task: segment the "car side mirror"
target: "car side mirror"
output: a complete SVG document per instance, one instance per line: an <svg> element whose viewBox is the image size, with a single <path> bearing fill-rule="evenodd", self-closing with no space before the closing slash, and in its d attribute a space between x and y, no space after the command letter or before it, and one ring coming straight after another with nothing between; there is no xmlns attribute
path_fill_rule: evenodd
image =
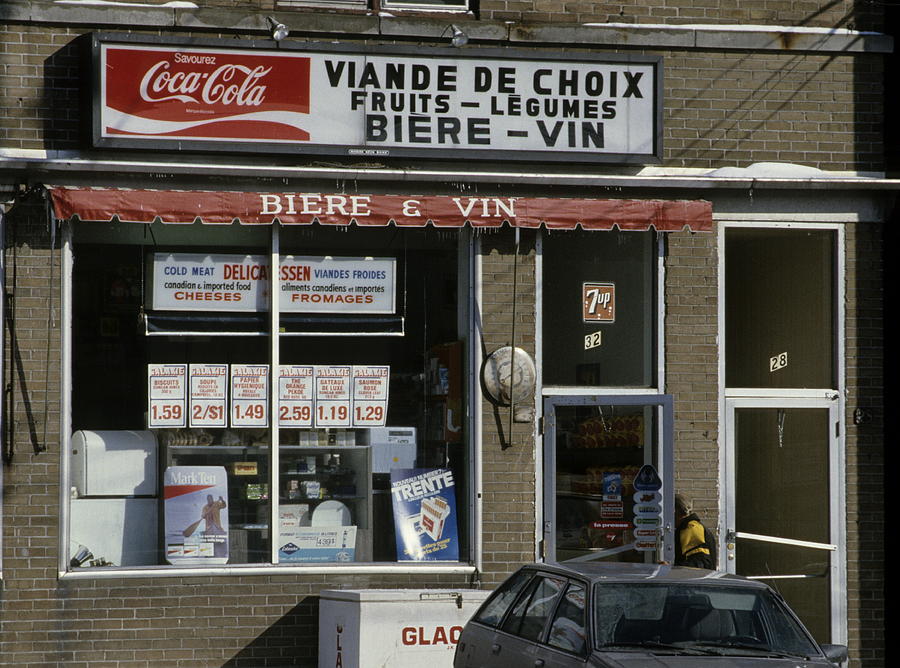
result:
<svg viewBox="0 0 900 668"><path fill-rule="evenodd" d="M846 645L826 644L822 644L820 647L828 660L836 664L842 663L848 659L848 649Z"/></svg>

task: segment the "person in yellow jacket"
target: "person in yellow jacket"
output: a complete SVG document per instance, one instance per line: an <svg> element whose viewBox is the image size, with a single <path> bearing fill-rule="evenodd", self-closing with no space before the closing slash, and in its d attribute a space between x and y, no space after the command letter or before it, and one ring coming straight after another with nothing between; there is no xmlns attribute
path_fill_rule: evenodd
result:
<svg viewBox="0 0 900 668"><path fill-rule="evenodd" d="M675 499L675 523L676 527L675 566L687 566L710 569L716 569L716 547L714 535L702 523L699 518L692 510L690 502L684 495L676 494Z"/></svg>

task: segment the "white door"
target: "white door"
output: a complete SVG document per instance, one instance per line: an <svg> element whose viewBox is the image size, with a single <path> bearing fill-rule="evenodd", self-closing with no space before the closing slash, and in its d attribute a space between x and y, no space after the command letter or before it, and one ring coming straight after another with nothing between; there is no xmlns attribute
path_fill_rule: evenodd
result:
<svg viewBox="0 0 900 668"><path fill-rule="evenodd" d="M841 519L844 515L841 473L839 404L837 393L824 391L817 397L730 398L726 400L725 505L725 535L719 538L725 552L720 562L728 571L764 581L779 591L819 642L844 643L845 586L844 532Z"/></svg>

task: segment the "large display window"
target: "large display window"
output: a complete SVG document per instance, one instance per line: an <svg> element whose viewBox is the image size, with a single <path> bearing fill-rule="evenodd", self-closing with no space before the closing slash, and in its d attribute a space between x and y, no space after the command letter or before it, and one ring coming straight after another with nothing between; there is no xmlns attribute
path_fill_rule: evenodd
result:
<svg viewBox="0 0 900 668"><path fill-rule="evenodd" d="M243 565L371 564L468 561L469 461L464 407L466 304L461 300L469 255L468 232L345 226L222 226L76 222L72 224L71 444L68 471L69 569L221 567Z"/></svg>
<svg viewBox="0 0 900 668"><path fill-rule="evenodd" d="M545 233L542 240L543 285L542 320L543 383L550 386L599 387L656 387L657 307L656 235L652 232L619 231L595 232L574 230L563 233Z"/></svg>

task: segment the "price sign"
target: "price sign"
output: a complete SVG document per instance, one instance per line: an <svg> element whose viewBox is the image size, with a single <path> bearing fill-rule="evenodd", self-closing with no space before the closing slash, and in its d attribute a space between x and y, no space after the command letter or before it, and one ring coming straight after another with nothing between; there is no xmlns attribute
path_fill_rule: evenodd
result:
<svg viewBox="0 0 900 668"><path fill-rule="evenodd" d="M191 364L189 368L190 386L190 406L189 417L190 427L223 428L227 426L227 398L228 366L224 364L213 365L199 364Z"/></svg>
<svg viewBox="0 0 900 668"><path fill-rule="evenodd" d="M390 366L354 366L352 383L353 389L353 427L376 427L385 425L387 412Z"/></svg>
<svg viewBox="0 0 900 668"><path fill-rule="evenodd" d="M269 369L268 365L231 365L231 427L268 427L268 377Z"/></svg>
<svg viewBox="0 0 900 668"><path fill-rule="evenodd" d="M316 427L351 427L351 366L316 366L315 371L315 392L316 398L315 417Z"/></svg>
<svg viewBox="0 0 900 668"><path fill-rule="evenodd" d="M314 395L314 366L284 365L279 368L279 379L278 426L285 428L307 428L313 426Z"/></svg>
<svg viewBox="0 0 900 668"><path fill-rule="evenodd" d="M153 428L173 427L177 428L186 427L186 386L187 364L148 364L148 427Z"/></svg>

